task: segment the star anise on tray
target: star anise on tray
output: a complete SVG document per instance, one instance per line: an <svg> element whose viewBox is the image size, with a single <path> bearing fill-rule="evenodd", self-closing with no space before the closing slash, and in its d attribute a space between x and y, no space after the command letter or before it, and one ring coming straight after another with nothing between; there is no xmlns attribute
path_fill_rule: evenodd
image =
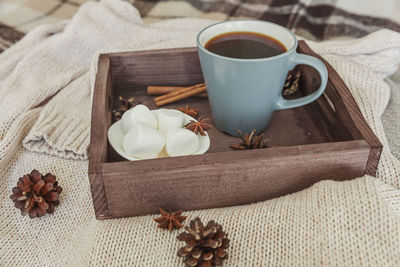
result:
<svg viewBox="0 0 400 267"><path fill-rule="evenodd" d="M29 218L42 217L47 213L51 214L55 211L55 207L59 205L59 195L63 189L59 186L55 176L49 173L44 176L36 170L34 170L29 174L20 177L17 183L17 187L12 188L13 193L10 197L13 201L15 207L21 210L21 214L24 215L29 214Z"/></svg>
<svg viewBox="0 0 400 267"><path fill-rule="evenodd" d="M292 95L298 90L299 86L299 82L301 74L300 71L296 70L291 70L288 74L286 79L282 94L284 95L282 96L288 96Z"/></svg>
<svg viewBox="0 0 400 267"><path fill-rule="evenodd" d="M117 109L114 109L112 112L116 121L121 119L121 118L124 113L125 112L131 108L132 108L134 100L134 97L126 98L121 97L123 96L119 96L118 99L122 105L123 106Z"/></svg>
<svg viewBox="0 0 400 267"><path fill-rule="evenodd" d="M182 112L186 114L195 118L198 114L199 113L199 109L195 108L192 108L188 105L184 106L186 107L178 107L177 109Z"/></svg>
<svg viewBox="0 0 400 267"><path fill-rule="evenodd" d="M175 212L171 213L169 213L164 210L160 208L159 208L161 215L161 217L155 218L153 219L158 223L158 227L163 229L167 229L171 232L175 227L175 229L179 229L183 227L183 226L182 222L188 217L186 216L182 216L182 210L179 210Z"/></svg>
<svg viewBox="0 0 400 267"><path fill-rule="evenodd" d="M213 127L209 122L209 119L204 118L200 118L197 122L193 120L190 120L190 121L185 127L190 130L194 132L196 134L200 133L203 137L204 136L207 134L204 132Z"/></svg>
<svg viewBox="0 0 400 267"><path fill-rule="evenodd" d="M238 132L241 137L242 143L238 144L231 145L230 147L233 149L241 150L252 149L259 149L266 148L269 141L269 139L264 139L264 133L258 134L260 135L255 135L256 130L254 128L250 134L247 133L243 135L241 131L239 129Z"/></svg>

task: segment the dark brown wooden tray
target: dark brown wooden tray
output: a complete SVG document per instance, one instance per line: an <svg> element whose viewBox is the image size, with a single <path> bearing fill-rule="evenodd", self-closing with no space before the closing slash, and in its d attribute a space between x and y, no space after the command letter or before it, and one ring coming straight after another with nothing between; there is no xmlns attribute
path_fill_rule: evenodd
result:
<svg viewBox="0 0 400 267"><path fill-rule="evenodd" d="M93 101L89 166L89 176L96 217L100 219L142 215L156 213L159 207L169 210L181 209L185 210L209 208L245 204L265 200L301 190L323 179L346 180L361 176L365 174L375 175L381 152L382 146L365 121L348 88L333 68L309 48L305 42L300 41L298 52L319 57L326 64L329 74L329 81L325 93L316 101L306 106L294 109L275 112L270 128L264 133L270 140L270 148L244 151L232 151L228 146L240 140L219 132L216 128L210 129L211 146L208 152L202 155L146 160L130 162L123 159L114 152L107 140L107 131L112 122L112 110L118 106L117 96L135 96L136 101L140 101L151 108L156 108L152 97L146 96L146 86L151 85L189 85L198 83L203 81L196 48L173 49L137 52L106 54L100 56L94 91ZM318 73L308 66L300 66L302 77L300 84L300 94L307 94L315 90L319 83ZM201 114L211 118L210 110L207 99L191 98L165 107L172 108L188 104L200 108Z"/></svg>

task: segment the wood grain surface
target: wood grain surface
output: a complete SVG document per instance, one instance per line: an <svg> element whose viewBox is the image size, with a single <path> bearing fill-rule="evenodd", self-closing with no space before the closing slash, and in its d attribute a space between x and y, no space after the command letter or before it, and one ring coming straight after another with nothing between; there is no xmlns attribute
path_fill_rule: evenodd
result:
<svg viewBox="0 0 400 267"><path fill-rule="evenodd" d="M270 139L270 147L265 149L242 151L232 151L228 146L241 141L214 128L208 131L211 141L211 146L208 152L203 155L135 161L126 161L115 152L107 142L107 131L112 122L112 109L118 108L119 104L116 100L119 95L135 97L135 104L142 103L152 109L156 108L153 97L146 94L147 85L186 86L203 82L199 61L196 48L162 50L101 55L96 81L93 101L91 139L89 155L89 175L96 215L98 219L141 215L155 213L159 207L166 209L181 209L186 210L239 205L265 200L301 190L323 179L346 180L361 176L365 173L375 175L382 146L366 123L349 90L332 67L326 63L329 73L329 81L325 94L313 103L299 108L275 112L270 127L265 131L265 136ZM319 79L317 72L306 66L298 66L301 72L300 89L296 97L313 92L318 85ZM200 109L200 116L213 117L207 99L193 97L165 106L167 108L174 108L188 104ZM299 41L299 52L316 56L303 41Z"/></svg>
<svg viewBox="0 0 400 267"><path fill-rule="evenodd" d="M361 139L366 140L370 147L370 152L366 168L366 173L375 177L383 147L379 140L368 125L348 87L346 85L340 76L328 62L312 50L304 41L300 41L298 51L301 53L307 54L318 58L326 65L329 75L328 86L326 92L326 94L332 102L335 102L335 111L344 127L337 127L335 128L346 129L352 135L353 139Z"/></svg>
<svg viewBox="0 0 400 267"><path fill-rule="evenodd" d="M91 123L91 137L89 149L89 178L92 196L96 217L98 219L103 219L110 218L106 193L103 179L102 168L107 159L108 148L107 134L107 130L111 122L110 108L111 104L108 100L113 88L111 80L110 62L109 57L105 55L101 55L99 59L98 68L94 88Z"/></svg>
<svg viewBox="0 0 400 267"><path fill-rule="evenodd" d="M128 161L105 164L103 171L103 178L108 197L108 202L111 216L116 217L133 216L156 213L160 207L172 210L182 209L189 210L246 204L273 198L304 189L323 179L344 180L362 176L369 152L369 147L365 141L361 140L289 147L279 147L254 151L243 151L211 153L200 156L179 157L172 161L168 158L152 160L136 161L133 167Z"/></svg>

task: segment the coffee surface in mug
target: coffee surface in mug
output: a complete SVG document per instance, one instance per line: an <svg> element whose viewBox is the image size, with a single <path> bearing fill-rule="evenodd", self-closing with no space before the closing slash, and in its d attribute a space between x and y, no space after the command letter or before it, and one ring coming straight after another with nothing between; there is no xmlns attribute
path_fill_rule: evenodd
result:
<svg viewBox="0 0 400 267"><path fill-rule="evenodd" d="M252 59L272 57L283 53L287 51L286 47L279 41L272 37L260 33L250 32L228 32L215 36L206 43L204 47L209 51L216 54L227 57L245 59Z"/></svg>

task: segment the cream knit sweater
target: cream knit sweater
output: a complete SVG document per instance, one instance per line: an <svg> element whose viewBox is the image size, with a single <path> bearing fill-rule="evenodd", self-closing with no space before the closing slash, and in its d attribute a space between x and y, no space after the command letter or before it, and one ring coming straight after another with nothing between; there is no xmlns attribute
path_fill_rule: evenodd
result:
<svg viewBox="0 0 400 267"><path fill-rule="evenodd" d="M0 55L0 266L87 266L181 266L183 261L175 255L180 245L175 236L182 230L171 233L158 229L150 216L100 221L95 220L87 175L87 151L89 143L91 100L97 57L100 52L194 46L197 32L212 21L188 19L173 20L149 25L143 23L137 11L130 5L121 1L110 0L84 4L70 22L42 26L31 32L17 44ZM338 71L350 88L366 119L384 146L377 177L364 177L348 182L323 181L306 190L280 198L250 205L186 212L190 220L199 215L204 221L213 219L224 226L231 240L230 257L225 266L310 266L351 265L394 266L400 263L400 163L390 154L380 118L389 98L390 89L383 79L396 70L400 61L400 34L383 30L359 40L318 43L309 42L312 48L325 57ZM30 172L33 168L56 175L64 189L60 205L54 214L33 220L21 216L9 198L12 188L21 175Z"/></svg>

